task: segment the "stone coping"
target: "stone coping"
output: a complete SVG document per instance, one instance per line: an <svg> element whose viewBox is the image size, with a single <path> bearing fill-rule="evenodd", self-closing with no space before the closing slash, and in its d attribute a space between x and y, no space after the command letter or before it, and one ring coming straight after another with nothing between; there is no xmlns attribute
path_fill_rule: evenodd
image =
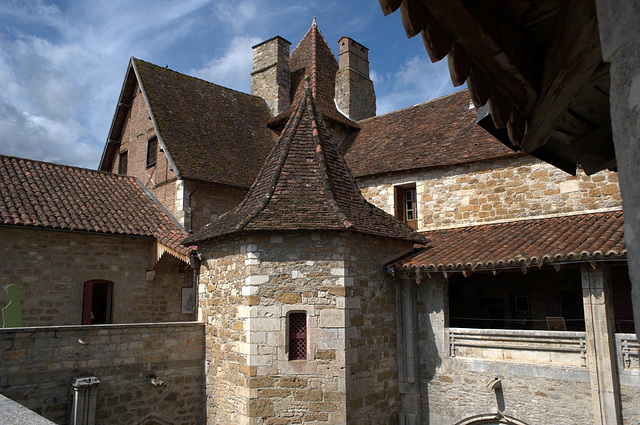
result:
<svg viewBox="0 0 640 425"><path fill-rule="evenodd" d="M35 332L54 331L58 330L63 331L69 331L80 330L84 331L100 329L117 329L140 328L174 327L189 326L189 325L204 326L204 322L198 322L186 321L184 322L166 322L144 323L112 324L90 325L71 325L47 326L4 328L0 328L0 335L18 332Z"/></svg>
<svg viewBox="0 0 640 425"><path fill-rule="evenodd" d="M460 328L449 327L444 329L448 332L452 332L456 334L478 335L497 336L505 336L516 337L520 336L527 337L566 338L586 338L586 332L566 331L529 330L495 329Z"/></svg>
<svg viewBox="0 0 640 425"><path fill-rule="evenodd" d="M22 425L26 424L33 425L55 425L55 423L41 416L18 403L0 394L0 423L7 425Z"/></svg>

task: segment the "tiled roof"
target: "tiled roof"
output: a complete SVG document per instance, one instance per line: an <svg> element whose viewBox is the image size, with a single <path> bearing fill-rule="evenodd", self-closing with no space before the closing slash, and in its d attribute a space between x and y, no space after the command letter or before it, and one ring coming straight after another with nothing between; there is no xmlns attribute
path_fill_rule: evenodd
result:
<svg viewBox="0 0 640 425"><path fill-rule="evenodd" d="M80 168L0 155L0 224L7 225L124 235L153 237L166 246L182 254L187 254L189 249L179 244L188 234L156 203L134 178Z"/></svg>
<svg viewBox="0 0 640 425"><path fill-rule="evenodd" d="M236 91L170 70L132 57L131 63L135 71L127 74L127 79L138 78L143 92L148 100L151 114L155 121L160 138L164 143L180 177L249 188L255 178L256 172L261 166L275 142L275 137L266 124L272 118L265 101L261 98ZM124 119L119 119L117 110L110 138L119 138L117 125L124 126ZM113 161L113 154L107 155L108 143L100 169L106 171L111 170L108 161ZM136 84L125 83L121 97L133 96L133 92L129 93Z"/></svg>
<svg viewBox="0 0 640 425"><path fill-rule="evenodd" d="M355 177L458 164L517 155L475 123L476 113L475 109L469 109L469 96L465 90L435 100L383 115L359 121L361 129L347 149L345 159Z"/></svg>
<svg viewBox="0 0 640 425"><path fill-rule="evenodd" d="M396 219L370 204L363 198L329 134L323 119L318 112L310 89L306 89L293 114L246 197L239 206L207 225L184 242L191 244L244 231L324 230L329 231L350 231L417 242L426 242L424 237Z"/></svg>
<svg viewBox="0 0 640 425"><path fill-rule="evenodd" d="M613 211L518 221L496 224L491 224L426 232L429 242L426 247L411 255L397 261L393 265L398 268L413 269L419 268L428 272L462 272L530 267L576 262L596 261L606 259L625 259L627 253L624 236L624 221L622 211Z"/></svg>
<svg viewBox="0 0 640 425"><path fill-rule="evenodd" d="M285 123L293 113L303 95L305 86L304 77L309 75L312 92L319 108L324 118L352 128L358 128L358 124L339 112L335 104L335 77L339 67L338 63L321 32L314 21L311 27L290 55L289 64L291 75L291 95L292 101L289 107L282 112L269 123L274 126Z"/></svg>

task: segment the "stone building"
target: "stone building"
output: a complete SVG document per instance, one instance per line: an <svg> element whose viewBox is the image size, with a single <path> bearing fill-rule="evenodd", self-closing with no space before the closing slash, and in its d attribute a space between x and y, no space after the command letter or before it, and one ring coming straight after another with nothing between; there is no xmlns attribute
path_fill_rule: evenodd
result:
<svg viewBox="0 0 640 425"><path fill-rule="evenodd" d="M28 288L30 309L46 308L53 299L78 305L83 278L126 282L132 288L113 300L115 325L56 327L82 323L39 320L39 328L1 329L0 392L58 423L69 423L69 406L79 406L69 383L78 376L97 377L95 407L96 423L383 424L591 423L600 418L627 424L639 421L640 369L630 298L623 216L616 172L569 175L535 158L512 151L476 124L476 111L465 91L388 114L375 117L375 94L368 73L367 48L346 37L340 38L337 61L315 22L290 54L290 43L278 36L255 46L251 96L135 59L130 62L98 172L11 158L3 162L2 235L29 234L6 250L9 259L2 267L5 283L13 282L46 259L51 268L17 282L26 288L47 287L47 295ZM191 319L178 313L178 299L197 283L197 322L165 323ZM56 172L68 186L88 187L88 192L60 191L60 183L38 192L47 182L37 177ZM89 256L68 267L58 254L77 244ZM42 216L67 224L54 236ZM61 196L48 203L17 204L25 199L47 199L47 192ZM34 249L19 251L28 239L45 239ZM87 204L61 211L59 205L76 199ZM91 250L108 250L115 257L103 260ZM99 245L101 241L119 241L119 246ZM123 186L131 195L118 198ZM200 272L194 283L191 266Z"/></svg>

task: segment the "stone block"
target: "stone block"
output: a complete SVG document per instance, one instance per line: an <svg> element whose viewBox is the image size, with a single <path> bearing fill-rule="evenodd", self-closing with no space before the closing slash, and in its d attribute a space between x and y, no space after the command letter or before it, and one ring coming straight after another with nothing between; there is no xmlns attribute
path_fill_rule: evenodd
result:
<svg viewBox="0 0 640 425"><path fill-rule="evenodd" d="M332 309L325 309L319 311L319 326L325 328L344 328L346 324L345 321L345 314L344 310Z"/></svg>

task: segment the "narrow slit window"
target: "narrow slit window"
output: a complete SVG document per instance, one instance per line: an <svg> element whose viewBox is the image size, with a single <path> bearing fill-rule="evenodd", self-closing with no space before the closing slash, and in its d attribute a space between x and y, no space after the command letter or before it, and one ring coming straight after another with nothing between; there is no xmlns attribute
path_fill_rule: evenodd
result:
<svg viewBox="0 0 640 425"><path fill-rule="evenodd" d="M146 163L146 167L148 168L156 165L158 148L158 140L155 136L148 140L147 150Z"/></svg>
<svg viewBox="0 0 640 425"><path fill-rule="evenodd" d="M128 168L128 151L124 151L120 153L118 169L118 174L125 175L127 174Z"/></svg>
<svg viewBox="0 0 640 425"><path fill-rule="evenodd" d="M307 326L306 313L302 312L303 313L293 313L289 314L289 360L303 360L307 358Z"/></svg>

